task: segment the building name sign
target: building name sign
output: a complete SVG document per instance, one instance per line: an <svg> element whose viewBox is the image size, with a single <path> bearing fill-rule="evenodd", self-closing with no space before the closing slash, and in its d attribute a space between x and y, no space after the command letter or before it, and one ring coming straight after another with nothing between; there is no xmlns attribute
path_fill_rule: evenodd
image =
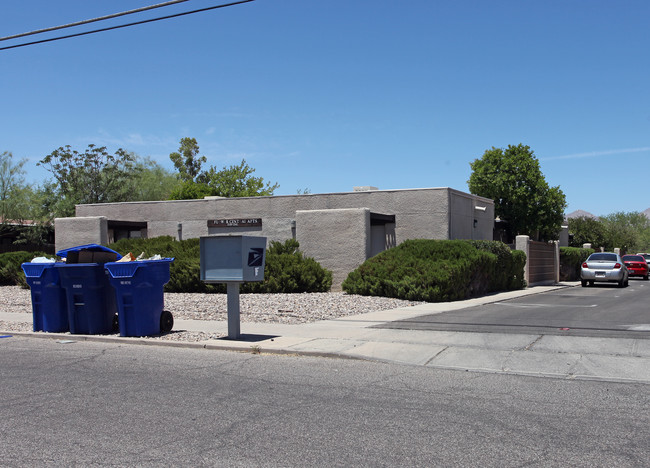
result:
<svg viewBox="0 0 650 468"><path fill-rule="evenodd" d="M209 228L212 227L233 227L237 228L256 227L262 227L262 218L250 218L248 219L226 219L208 220L207 224Z"/></svg>

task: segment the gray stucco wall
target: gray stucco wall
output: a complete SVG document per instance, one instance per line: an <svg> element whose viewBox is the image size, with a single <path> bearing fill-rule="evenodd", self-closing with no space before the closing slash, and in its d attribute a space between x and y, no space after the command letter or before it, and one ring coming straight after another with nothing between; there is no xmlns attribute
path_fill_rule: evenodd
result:
<svg viewBox="0 0 650 468"><path fill-rule="evenodd" d="M266 236L271 240L282 240L292 237L291 224L297 211L358 208L363 207L380 214L394 214L396 218L395 238L397 244L408 238L472 238L471 225L473 219L465 207L464 214L450 219L450 210L462 208L462 202L455 200L461 198L471 205L472 199L490 206L491 210L478 216L480 221L487 221L490 225L489 232L481 228L480 237L492 239L493 201L476 197L448 188L430 188L428 189L380 190L375 191L264 197L175 201L117 203L82 205L76 206L76 216L104 216L109 220L132 221L148 221L148 237L163 235L176 235L178 222L183 223L183 238L198 237L210 234L206 221L210 219L243 218L263 218L262 230L256 229L249 234ZM243 234L250 233L240 228L237 232ZM450 221L453 221L454 232L450 231ZM467 227L461 228L463 222Z"/></svg>
<svg viewBox="0 0 650 468"><path fill-rule="evenodd" d="M370 210L366 208L352 209L315 210L304 211L300 210L296 212L296 230L298 234L296 239L300 245L300 249L307 255L312 257L324 267L333 272L333 290L340 290L340 285L345 279L349 273L363 263L371 255L370 246L371 242L370 229Z"/></svg>
<svg viewBox="0 0 650 468"><path fill-rule="evenodd" d="M450 239L492 239L494 224L494 206L491 199L488 203L484 200L462 192L450 190L449 195L450 200L449 204L450 208L449 211Z"/></svg>
<svg viewBox="0 0 650 468"><path fill-rule="evenodd" d="M89 244L93 243L103 245L108 244L107 227L107 217L95 216L93 217L59 218L55 218L55 241L56 251L58 251L81 245Z"/></svg>

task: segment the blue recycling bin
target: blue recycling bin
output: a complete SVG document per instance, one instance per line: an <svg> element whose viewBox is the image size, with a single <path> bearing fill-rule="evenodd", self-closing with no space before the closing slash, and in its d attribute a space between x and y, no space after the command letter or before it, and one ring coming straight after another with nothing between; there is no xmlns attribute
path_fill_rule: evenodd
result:
<svg viewBox="0 0 650 468"><path fill-rule="evenodd" d="M171 331L173 324L173 317L168 311L164 311L164 285L170 280L170 266L174 259L170 257L158 260L148 260L125 262L109 262L104 265L108 273L109 280L115 290L118 310L120 336L133 337L155 335Z"/></svg>
<svg viewBox="0 0 650 468"><path fill-rule="evenodd" d="M118 253L100 245L90 244L56 252L58 256L67 258L67 263L56 263L54 267L59 273L61 286L65 291L70 334L108 334L114 332L114 323L117 312L117 305L114 290L108 278L104 265L106 259L122 258Z"/></svg>
<svg viewBox="0 0 650 468"><path fill-rule="evenodd" d="M59 271L61 285L66 294L67 308L70 333L75 334L108 334L113 332L113 326L117 308L114 290L109 281L105 270L102 264L55 264L55 269Z"/></svg>
<svg viewBox="0 0 650 468"><path fill-rule="evenodd" d="M22 268L31 291L33 319L33 331L56 332L68 332L69 328L66 295L60 284L59 270L54 267L55 263L22 263Z"/></svg>

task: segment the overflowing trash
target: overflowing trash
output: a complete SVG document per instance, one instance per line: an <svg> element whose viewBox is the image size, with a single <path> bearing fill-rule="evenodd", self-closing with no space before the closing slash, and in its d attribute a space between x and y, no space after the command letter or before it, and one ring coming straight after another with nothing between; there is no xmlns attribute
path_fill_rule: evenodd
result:
<svg viewBox="0 0 650 468"><path fill-rule="evenodd" d="M163 260L163 256L156 254L150 257L146 257L145 253L143 252L136 257L129 251L126 255L121 258L118 262L144 261L150 261Z"/></svg>
<svg viewBox="0 0 650 468"><path fill-rule="evenodd" d="M131 252L129 252L120 259L116 261L118 262L126 262L135 261L136 259Z"/></svg>
<svg viewBox="0 0 650 468"><path fill-rule="evenodd" d="M57 260L45 257L34 257L36 258L32 259L30 263L55 263L56 261Z"/></svg>
<svg viewBox="0 0 650 468"><path fill-rule="evenodd" d="M32 293L33 331L56 332L69 332L73 334L104 334L119 331L121 336L140 336L155 335L172 331L173 318L170 312L163 310L164 303L163 288L170 278L170 264L175 260L158 255L148 256L143 252L136 257L131 251L123 256L117 252L97 244L87 244L56 252L61 261L41 256L21 265Z"/></svg>

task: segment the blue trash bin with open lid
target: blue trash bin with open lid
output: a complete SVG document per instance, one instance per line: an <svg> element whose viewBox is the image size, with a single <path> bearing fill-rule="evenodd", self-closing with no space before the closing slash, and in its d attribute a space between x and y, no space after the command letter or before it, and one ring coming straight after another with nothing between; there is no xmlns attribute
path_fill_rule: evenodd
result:
<svg viewBox="0 0 650 468"><path fill-rule="evenodd" d="M69 327L66 296L65 292L61 287L58 269L54 268L55 262L49 263L23 263L21 266L25 274L26 281L30 288L31 292L33 319L33 331L40 331L57 333L69 331Z"/></svg>
<svg viewBox="0 0 650 468"><path fill-rule="evenodd" d="M163 258L158 260L147 260L124 262L111 262L104 265L109 275L109 280L114 288L117 301L120 336L132 337L156 335L171 331L173 324L173 317L170 312L164 310L164 286L170 279L170 266L174 258Z"/></svg>
<svg viewBox="0 0 650 468"><path fill-rule="evenodd" d="M57 255L68 260L64 263L55 263L55 269L59 272L61 286L65 291L70 332L74 334L108 334L115 331L117 308L115 292L108 278L104 265L107 261L114 261L122 257L119 253L98 244L88 244L59 251Z"/></svg>

